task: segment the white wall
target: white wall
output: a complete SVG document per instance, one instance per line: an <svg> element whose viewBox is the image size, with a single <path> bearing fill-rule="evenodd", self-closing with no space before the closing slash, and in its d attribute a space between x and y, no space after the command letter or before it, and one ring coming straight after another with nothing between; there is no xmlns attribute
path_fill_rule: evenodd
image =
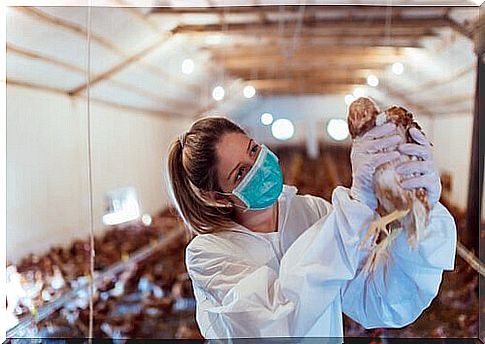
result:
<svg viewBox="0 0 485 344"><path fill-rule="evenodd" d="M452 177L452 183L451 202L463 210L466 208L468 190L469 174L471 151L473 120L473 116L468 114L458 114L451 116L436 116L433 121L433 128L434 158L438 167L441 172L448 172Z"/></svg>
<svg viewBox="0 0 485 344"><path fill-rule="evenodd" d="M88 203L89 205L86 101L57 94L8 85L7 90L7 259L14 262L28 253L42 253L53 245L65 245L75 238L87 238L89 230ZM149 114L137 113L91 103L92 129L92 167L95 234L100 233L104 228L101 222L104 196L107 191L126 186L135 186L143 211L152 214L167 205L167 197L162 177L162 169L169 143L178 133L188 128L190 121L180 119L170 120Z"/></svg>

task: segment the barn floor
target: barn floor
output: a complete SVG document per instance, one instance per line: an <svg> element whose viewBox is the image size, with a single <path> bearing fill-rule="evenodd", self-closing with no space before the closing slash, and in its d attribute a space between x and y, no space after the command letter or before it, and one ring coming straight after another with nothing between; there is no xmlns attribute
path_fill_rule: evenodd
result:
<svg viewBox="0 0 485 344"><path fill-rule="evenodd" d="M190 283L186 278L183 261L184 253L184 239L178 238L162 250L156 251L137 264L131 265L115 279L108 279L99 287L94 299L93 335L97 338L201 338L195 322L195 305ZM445 272L439 294L428 309L412 324L401 329L382 329L366 330L346 316L344 318L344 336L354 337L395 338L411 337L456 338L476 337L478 332L478 276L461 258L457 257L455 271ZM78 300L74 300L19 336L38 337L88 337L89 307ZM157 227L165 236L168 228L175 228L176 221L167 217L155 219L155 224L145 235L153 239ZM119 236L110 231L105 237L96 242L110 248L109 241L113 244L130 234L128 229ZM102 260L103 254L100 248L98 268L103 268L111 262ZM30 269L40 269L47 256L40 259L39 264L30 264ZM29 269L27 260L19 267L19 271L24 273ZM132 228L132 235L140 234L139 228ZM138 248L133 244L128 250L133 253ZM142 245L145 239L139 239L138 244Z"/></svg>

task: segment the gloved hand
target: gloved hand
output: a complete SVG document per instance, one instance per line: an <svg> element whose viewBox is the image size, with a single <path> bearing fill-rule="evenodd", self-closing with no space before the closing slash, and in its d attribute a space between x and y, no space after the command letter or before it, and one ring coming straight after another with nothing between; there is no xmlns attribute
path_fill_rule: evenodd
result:
<svg viewBox="0 0 485 344"><path fill-rule="evenodd" d="M375 127L360 137L353 140L351 152L352 178L352 185L350 191L350 196L355 199L365 204L374 210L377 208L377 199L374 191L373 178L376 168L385 163L399 158L400 154L396 149L402 138L396 134L396 126L392 123L387 123L383 125Z"/></svg>
<svg viewBox="0 0 485 344"><path fill-rule="evenodd" d="M432 207L437 203L440 197L442 189L439 174L434 164L431 149L431 145L425 136L417 128L410 128L409 132L411 136L417 143L408 143L399 145L398 149L401 153L422 158L423 160L408 161L399 165L396 170L402 177L401 186L406 189L421 188L425 188L427 191L429 201Z"/></svg>

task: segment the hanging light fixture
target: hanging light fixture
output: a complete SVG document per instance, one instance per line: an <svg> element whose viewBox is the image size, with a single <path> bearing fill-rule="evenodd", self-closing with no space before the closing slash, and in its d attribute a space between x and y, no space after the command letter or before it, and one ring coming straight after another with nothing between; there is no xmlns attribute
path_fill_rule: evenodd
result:
<svg viewBox="0 0 485 344"><path fill-rule="evenodd" d="M262 124L267 125L268 125L272 124L273 120L273 115L270 113L266 112L262 114L260 119Z"/></svg>
<svg viewBox="0 0 485 344"><path fill-rule="evenodd" d="M223 87L221 86L216 86L213 90L212 92L212 96L214 100L219 101L223 99L225 95L225 91Z"/></svg>
<svg viewBox="0 0 485 344"><path fill-rule="evenodd" d="M182 73L188 75L192 73L194 69L194 62L192 59L188 58L184 60L182 64Z"/></svg>
<svg viewBox="0 0 485 344"><path fill-rule="evenodd" d="M292 122L290 120L282 118L277 120L273 122L271 129L273 137L279 140L287 140L293 137L294 131L294 126Z"/></svg>
<svg viewBox="0 0 485 344"><path fill-rule="evenodd" d="M399 62L395 62L392 66L392 70L394 74L399 75L403 74L404 68L403 64Z"/></svg>
<svg viewBox="0 0 485 344"><path fill-rule="evenodd" d="M330 119L327 124L327 132L332 139L336 141L342 141L346 139L349 135L349 133L348 126L346 121L342 119Z"/></svg>
<svg viewBox="0 0 485 344"><path fill-rule="evenodd" d="M249 99L250 98L251 98L256 94L256 90L253 85L248 85L244 87L243 92L244 96Z"/></svg>
<svg viewBox="0 0 485 344"><path fill-rule="evenodd" d="M379 79L374 74L370 74L367 78L367 84L370 86L374 87L378 86L379 82Z"/></svg>

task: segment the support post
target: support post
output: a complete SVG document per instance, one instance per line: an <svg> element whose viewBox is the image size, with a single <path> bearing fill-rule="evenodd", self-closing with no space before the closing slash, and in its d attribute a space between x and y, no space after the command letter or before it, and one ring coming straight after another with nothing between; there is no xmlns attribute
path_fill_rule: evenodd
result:
<svg viewBox="0 0 485 344"><path fill-rule="evenodd" d="M484 159L482 146L479 141L480 121L480 107L483 107L483 102L480 101L480 83L483 83L483 79L480 75L484 70L484 65L482 59L478 56L477 69L477 76L475 98L474 121L473 120L472 141L469 177L467 207L466 214L467 232L465 236L465 243L469 249L473 250L477 255L479 251L479 234L480 222L479 220L481 211L480 207L483 189L483 163Z"/></svg>
<svg viewBox="0 0 485 344"><path fill-rule="evenodd" d="M481 99L485 90L483 74L485 70L484 65L484 54L485 50L484 35L485 26L483 14L485 13L483 5L479 10L479 18L476 32L474 34L475 51L477 56L477 74L475 98L475 104L471 154L470 165L470 176L468 188L467 213L466 214L467 224L466 243L469 248L474 250L477 255L479 254L480 231L481 219L481 213L483 190L484 149L484 142L483 135L478 134L483 131L484 122L479 120L484 111L484 103Z"/></svg>

